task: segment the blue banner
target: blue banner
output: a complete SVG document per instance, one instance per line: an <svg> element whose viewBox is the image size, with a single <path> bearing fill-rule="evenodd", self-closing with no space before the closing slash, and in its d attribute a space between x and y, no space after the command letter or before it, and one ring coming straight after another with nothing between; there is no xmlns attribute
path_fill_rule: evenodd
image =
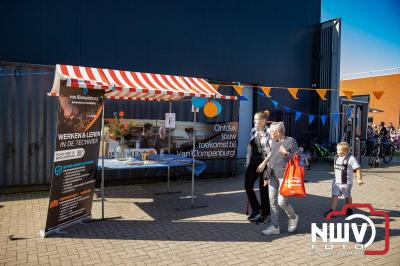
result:
<svg viewBox="0 0 400 266"><path fill-rule="evenodd" d="M321 122L322 120L323 125L325 125L327 116L326 115L322 115L321 118Z"/></svg>
<svg viewBox="0 0 400 266"><path fill-rule="evenodd" d="M310 115L308 115L309 117L309 123L310 125L313 121L315 117L315 115L308 114Z"/></svg>
<svg viewBox="0 0 400 266"><path fill-rule="evenodd" d="M297 111L296 112L295 117L295 121L296 121L301 117L302 113Z"/></svg>
<svg viewBox="0 0 400 266"><path fill-rule="evenodd" d="M285 111L288 112L290 112L291 109L289 107L285 106L283 106Z"/></svg>
<svg viewBox="0 0 400 266"><path fill-rule="evenodd" d="M240 96L239 99L241 101L248 101L248 99L244 96Z"/></svg>

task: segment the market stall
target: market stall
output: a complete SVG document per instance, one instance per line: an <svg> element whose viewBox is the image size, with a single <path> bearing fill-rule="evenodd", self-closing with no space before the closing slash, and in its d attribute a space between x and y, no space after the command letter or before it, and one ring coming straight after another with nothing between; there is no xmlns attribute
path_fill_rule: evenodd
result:
<svg viewBox="0 0 400 266"><path fill-rule="evenodd" d="M236 96L226 96L221 94L209 83L205 79L199 78L156 74L64 65L57 65L53 87L48 96L59 96L59 105L56 147L48 218L43 236L50 234L80 221L91 217L91 206L93 198L94 188L93 176L98 160L100 142L104 120L104 103L106 99L119 100L146 101L178 101L190 98L195 108L204 106L204 113L210 117L217 115L222 109L217 100L237 100ZM102 218L104 218L104 174L105 164L111 166L112 162L105 160L103 155L101 160L102 178L101 186L102 196ZM175 165L187 165L188 161L183 162L181 158L174 163L164 158L153 165L168 168ZM196 164L195 156L191 157L192 183L191 204L193 208L194 192L194 180ZM196 134L196 110L193 114L192 155L195 154ZM144 167L137 162L141 160L131 160L132 165L127 164L123 167Z"/></svg>

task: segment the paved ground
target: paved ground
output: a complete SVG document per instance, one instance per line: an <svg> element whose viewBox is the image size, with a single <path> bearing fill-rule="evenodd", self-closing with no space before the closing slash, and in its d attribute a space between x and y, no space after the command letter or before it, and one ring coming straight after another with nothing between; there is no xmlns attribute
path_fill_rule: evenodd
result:
<svg viewBox="0 0 400 266"><path fill-rule="evenodd" d="M378 169L369 169L365 171L366 184L353 190L354 201L358 203L371 203L377 209L385 210L390 213L390 250L385 256L331 256L311 255L311 222L323 222L321 213L326 210L329 202L331 173L326 172L327 165L317 165L307 172L307 197L292 199L295 210L300 216L300 224L296 233L288 234L287 229L287 218L281 214L281 235L266 237L260 233L264 227L247 222L245 212L245 196L242 186L244 177L239 177L210 180L201 180L196 183L196 205L208 205L208 207L193 209L183 209L190 206L190 200L179 198L188 194L191 187L190 182L173 182L171 188L182 190L183 194L161 195L155 197L152 193L166 189L165 183L145 185L107 187L106 217L122 216L121 219L102 221L72 227L67 234L57 235L45 239L39 238L39 230L44 227L48 201L48 192L1 195L0 203L4 207L0 208L0 264L13 265L31 264L38 265L102 264L107 265L117 264L160 265L172 264L183 265L209 265L224 264L264 265L278 264L282 265L317 264L335 265L344 264L400 265L400 189L400 162L395 166ZM377 225L377 241L371 247L379 249L384 247L383 228L383 220L375 216L374 221ZM96 201L93 207L93 216L98 219L101 215L101 203ZM365 210L357 210L356 213L365 213Z"/></svg>

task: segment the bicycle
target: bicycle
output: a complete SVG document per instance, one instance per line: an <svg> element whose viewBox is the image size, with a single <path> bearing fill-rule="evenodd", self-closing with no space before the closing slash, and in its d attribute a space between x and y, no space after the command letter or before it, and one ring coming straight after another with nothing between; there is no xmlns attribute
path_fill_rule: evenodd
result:
<svg viewBox="0 0 400 266"><path fill-rule="evenodd" d="M393 158L395 151L395 147L390 140L388 140L386 141L381 143L382 147L381 151L382 153L383 161L386 163L390 163Z"/></svg>
<svg viewBox="0 0 400 266"><path fill-rule="evenodd" d="M310 142L313 152L314 150L314 155L316 159L321 159L331 163L334 161L335 155L336 153L321 145L314 140ZM333 146L329 148L333 149Z"/></svg>
<svg viewBox="0 0 400 266"><path fill-rule="evenodd" d="M395 146L389 141L383 141L383 137L379 136L378 138L374 140L374 145L370 155L368 163L373 167L379 167L380 165L380 158L383 158L384 163L388 164L389 163L390 163L393 158L395 151Z"/></svg>

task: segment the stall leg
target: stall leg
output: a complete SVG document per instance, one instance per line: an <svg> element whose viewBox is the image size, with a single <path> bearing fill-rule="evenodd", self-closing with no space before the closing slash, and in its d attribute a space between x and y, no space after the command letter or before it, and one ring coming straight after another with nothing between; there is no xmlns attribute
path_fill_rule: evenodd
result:
<svg viewBox="0 0 400 266"><path fill-rule="evenodd" d="M169 128L168 133L168 154L171 154L171 128ZM170 101L169 104L169 113L172 113L172 101Z"/></svg>
<svg viewBox="0 0 400 266"><path fill-rule="evenodd" d="M105 141L104 134L104 109L105 105L103 100L102 120L101 135L102 143L101 141L102 166L101 189L102 207L102 218L100 219L104 220L104 182L104 144L103 142Z"/></svg>
<svg viewBox="0 0 400 266"><path fill-rule="evenodd" d="M104 221L109 220L122 219L122 216L120 216L105 218L105 208L104 204L106 199L105 200L104 193L104 152L105 152L103 143L104 139L104 133L103 129L104 125L104 117L105 103L103 102L102 122L101 135L101 149L102 159L101 185L101 198L102 210L102 214L101 219L92 219L88 222L93 222Z"/></svg>
<svg viewBox="0 0 400 266"><path fill-rule="evenodd" d="M159 195L176 194L181 193L181 191L170 191L170 166L168 166L167 169L167 191L165 192L157 192L153 194L155 195Z"/></svg>
<svg viewBox="0 0 400 266"><path fill-rule="evenodd" d="M168 165L167 172L168 170L167 177L167 191L169 194L170 190L170 168Z"/></svg>
<svg viewBox="0 0 400 266"><path fill-rule="evenodd" d="M192 180L191 197L191 206L193 209L194 205L194 177L195 159L195 149L196 131L196 108L194 108L194 116L193 133L193 139L192 156Z"/></svg>
<svg viewBox="0 0 400 266"><path fill-rule="evenodd" d="M194 108L194 115L193 134L193 138L192 157L192 173L191 192L191 196L185 197L182 198L191 198L191 203L190 208L192 209L199 208L203 208L208 206L206 205L201 205L195 206L194 204L194 200L195 196L194 195L195 185L194 180L195 176L194 172L195 164L195 149L196 131L196 108ZM185 208L179 208L176 210L185 210Z"/></svg>

